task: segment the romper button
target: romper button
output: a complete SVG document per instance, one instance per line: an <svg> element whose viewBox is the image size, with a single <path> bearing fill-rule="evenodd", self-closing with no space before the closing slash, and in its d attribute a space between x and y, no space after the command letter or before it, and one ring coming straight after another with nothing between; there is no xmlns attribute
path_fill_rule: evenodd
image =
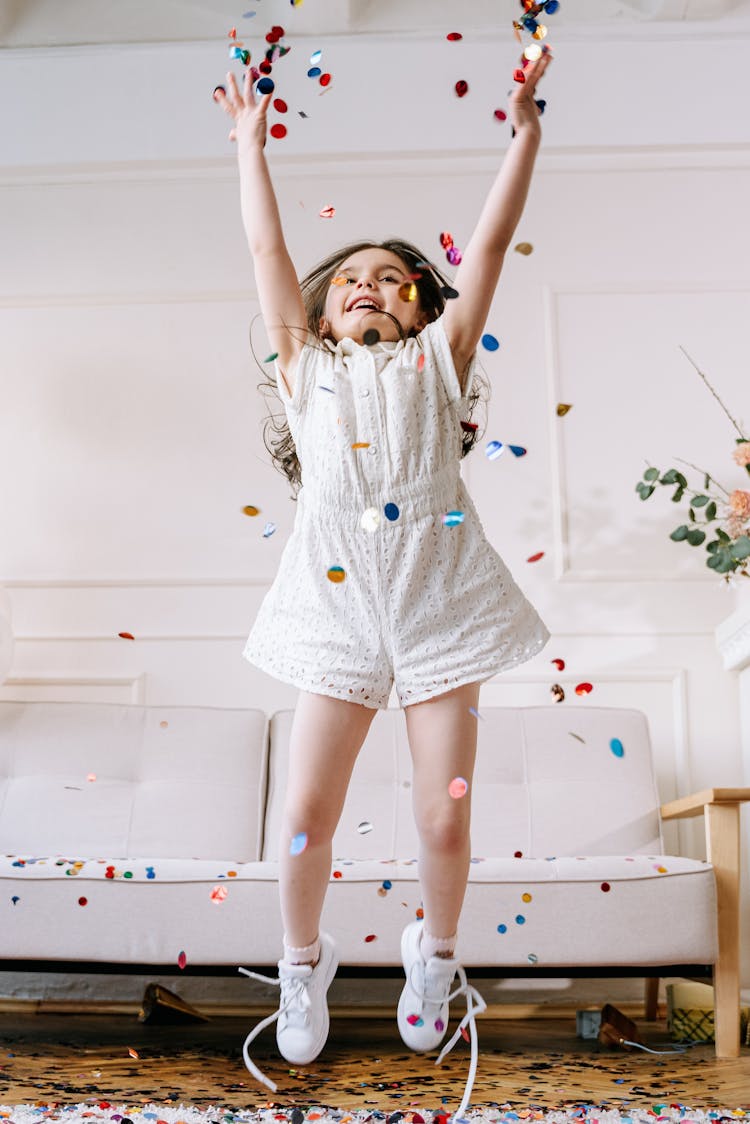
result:
<svg viewBox="0 0 750 1124"><path fill-rule="evenodd" d="M367 451L369 455L373 455L377 453L377 446L371 443Z"/></svg>
<svg viewBox="0 0 750 1124"><path fill-rule="evenodd" d="M364 397L368 397L370 392L368 388L365 388L361 390L361 396Z"/></svg>

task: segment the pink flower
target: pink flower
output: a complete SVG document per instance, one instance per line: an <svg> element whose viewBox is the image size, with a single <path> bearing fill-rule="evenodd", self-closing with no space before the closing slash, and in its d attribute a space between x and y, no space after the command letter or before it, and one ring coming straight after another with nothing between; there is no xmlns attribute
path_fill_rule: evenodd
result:
<svg viewBox="0 0 750 1124"><path fill-rule="evenodd" d="M745 441L738 444L732 455L736 463L741 467L745 467L750 465L750 441Z"/></svg>
<svg viewBox="0 0 750 1124"><path fill-rule="evenodd" d="M737 489L730 494L729 498L729 502L733 515L742 520L750 519L750 492Z"/></svg>

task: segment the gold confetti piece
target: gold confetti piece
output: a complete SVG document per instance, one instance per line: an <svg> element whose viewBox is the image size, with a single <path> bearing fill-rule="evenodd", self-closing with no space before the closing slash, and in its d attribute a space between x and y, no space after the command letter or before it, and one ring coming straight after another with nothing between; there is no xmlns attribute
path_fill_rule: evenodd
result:
<svg viewBox="0 0 750 1124"><path fill-rule="evenodd" d="M260 513L260 509L253 505L246 505L242 509L244 515L250 516L256 516Z"/></svg>
<svg viewBox="0 0 750 1124"><path fill-rule="evenodd" d="M517 252L525 256L529 256L533 251L533 245L528 242L519 242L514 248L515 252Z"/></svg>
<svg viewBox="0 0 750 1124"><path fill-rule="evenodd" d="M558 417L562 417L566 415L572 408L572 404L558 403L556 408L556 412Z"/></svg>
<svg viewBox="0 0 750 1124"><path fill-rule="evenodd" d="M351 449L364 449L369 448L370 444L369 442L356 442L351 445Z"/></svg>
<svg viewBox="0 0 750 1124"><path fill-rule="evenodd" d="M418 290L416 284L412 281L406 281L399 287L398 294L401 300L408 302L412 302L416 300L418 296Z"/></svg>
<svg viewBox="0 0 750 1124"><path fill-rule="evenodd" d="M327 572L327 576L330 581L334 583L340 583L344 581L346 576L345 570L339 566L331 566Z"/></svg>
<svg viewBox="0 0 750 1124"><path fill-rule="evenodd" d="M338 286L345 286L348 282L348 278L342 275L337 275L331 279L331 284Z"/></svg>
<svg viewBox="0 0 750 1124"><path fill-rule="evenodd" d="M131 640L135 639L132 633L126 632L119 632L118 637L125 639Z"/></svg>

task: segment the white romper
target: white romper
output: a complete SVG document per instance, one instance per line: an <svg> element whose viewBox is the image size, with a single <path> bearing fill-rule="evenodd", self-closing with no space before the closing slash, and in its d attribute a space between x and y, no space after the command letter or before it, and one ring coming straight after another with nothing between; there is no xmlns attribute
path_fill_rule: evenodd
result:
<svg viewBox="0 0 750 1124"><path fill-rule="evenodd" d="M427 325L415 339L365 346L344 337L336 346L315 341L304 346L298 364L291 398L278 371L276 377L303 473L294 527L282 556L276 578L261 605L243 653L250 662L275 677L304 690L385 709L393 683L401 706L422 701L466 683L484 680L535 655L550 638L547 629L487 539L459 471L467 393L473 376L473 359L463 396L441 320ZM443 523L444 514L458 511L465 517L461 523Z"/></svg>

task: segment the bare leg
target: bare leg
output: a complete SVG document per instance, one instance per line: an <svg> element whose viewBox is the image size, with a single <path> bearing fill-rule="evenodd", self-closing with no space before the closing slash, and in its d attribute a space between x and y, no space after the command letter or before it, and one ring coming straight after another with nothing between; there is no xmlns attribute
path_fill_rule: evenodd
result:
<svg viewBox="0 0 750 1124"><path fill-rule="evenodd" d="M477 718L469 713L469 707L478 707L479 683L472 683L406 708L407 729L413 762L413 802L416 824L420 839L419 870L424 909L424 933L445 940L456 934L467 883L470 857L470 832L471 788L476 753ZM466 796L456 799L449 794L449 783L456 777L464 778L469 786ZM434 954L450 956L453 948L437 946Z"/></svg>
<svg viewBox="0 0 750 1124"><path fill-rule="evenodd" d="M318 936L320 918L330 875L332 856L332 839L340 817L354 764L376 711L358 704L322 695L301 692L297 703L290 741L289 767L280 844L280 902L286 945L298 948L313 945ZM308 844L300 854L290 855L291 839L304 831Z"/></svg>

